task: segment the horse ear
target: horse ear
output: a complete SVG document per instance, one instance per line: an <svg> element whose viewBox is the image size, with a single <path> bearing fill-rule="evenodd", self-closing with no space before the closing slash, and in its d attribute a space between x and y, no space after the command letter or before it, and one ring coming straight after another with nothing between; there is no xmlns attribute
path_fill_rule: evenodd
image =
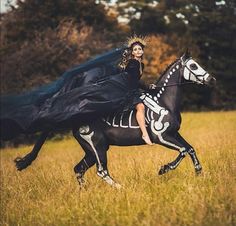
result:
<svg viewBox="0 0 236 226"><path fill-rule="evenodd" d="M185 52L186 57L189 58L191 55L189 49L187 48Z"/></svg>
<svg viewBox="0 0 236 226"><path fill-rule="evenodd" d="M183 52L182 58L184 61L188 59L191 55L189 49L187 48L184 53Z"/></svg>

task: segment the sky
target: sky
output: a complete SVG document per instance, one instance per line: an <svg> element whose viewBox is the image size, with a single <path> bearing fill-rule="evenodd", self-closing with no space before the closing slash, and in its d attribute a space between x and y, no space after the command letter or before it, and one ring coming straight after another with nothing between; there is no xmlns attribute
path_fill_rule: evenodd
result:
<svg viewBox="0 0 236 226"><path fill-rule="evenodd" d="M14 3L18 0L0 0L0 13L8 12L7 11L11 8L7 7L8 4L7 3L9 2L14 5ZM119 17L118 19L120 23L121 22L127 23L128 22L126 18ZM112 5L116 3L116 0L112 0L110 4Z"/></svg>
<svg viewBox="0 0 236 226"><path fill-rule="evenodd" d="M7 5L7 2L11 2L13 4L17 1L15 0L0 0L0 13L4 13L5 12L9 9L6 5Z"/></svg>
<svg viewBox="0 0 236 226"><path fill-rule="evenodd" d="M9 2L13 4L17 1L15 0L0 0L0 13L3 13L7 11L8 9L9 11L9 7L7 7L7 2ZM112 4L113 4L117 1L116 0L112 0L111 3Z"/></svg>

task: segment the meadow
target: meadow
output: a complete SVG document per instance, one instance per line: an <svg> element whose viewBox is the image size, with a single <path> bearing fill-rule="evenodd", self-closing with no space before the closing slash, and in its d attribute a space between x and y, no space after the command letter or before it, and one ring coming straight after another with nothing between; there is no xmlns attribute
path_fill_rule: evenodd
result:
<svg viewBox="0 0 236 226"><path fill-rule="evenodd" d="M38 157L29 168L18 173L12 161L18 156L22 156L31 150L32 146L21 146L17 148L5 148L0 151L1 194L0 225L74 225L93 226L97 225L110 226L169 226L176 225L227 226L236 225L236 111L225 112L182 113L183 120L181 129L181 133L195 149L203 168L203 172L200 176L196 176L189 156L184 159L177 169L162 176L157 176L158 168L174 159L178 153L158 145L151 146L118 147L112 146L108 153L108 164L111 176L122 185L122 189L115 189L104 183L96 174L96 168L91 168L86 175L86 189L80 189L74 175L73 168L83 156L83 151L72 135L61 141L46 141Z"/></svg>

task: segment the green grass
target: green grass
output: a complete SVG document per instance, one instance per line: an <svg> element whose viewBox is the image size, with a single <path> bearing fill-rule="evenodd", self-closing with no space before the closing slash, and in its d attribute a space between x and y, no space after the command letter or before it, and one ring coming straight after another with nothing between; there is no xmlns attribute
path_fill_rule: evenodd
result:
<svg viewBox="0 0 236 226"><path fill-rule="evenodd" d="M178 153L158 145L152 146L118 147L111 147L108 153L108 162L111 175L124 187L120 190L111 188L97 177L95 168L90 169L86 175L87 189L80 190L74 175L73 168L80 160L83 155L82 149L73 137L60 141L47 141L38 157L29 168L21 172L16 171L13 161L15 157L22 156L31 150L32 146L22 146L18 148L5 149L0 152L1 156L1 206L0 225L81 225L85 226L102 225L106 226L121 225L150 225L154 226L185 225L204 225L221 226L236 225L236 129L236 112L184 113L181 133L195 149L203 166L203 174L195 177L194 169L189 157L185 158L177 169L162 176L157 176L157 172L162 165L172 161Z"/></svg>

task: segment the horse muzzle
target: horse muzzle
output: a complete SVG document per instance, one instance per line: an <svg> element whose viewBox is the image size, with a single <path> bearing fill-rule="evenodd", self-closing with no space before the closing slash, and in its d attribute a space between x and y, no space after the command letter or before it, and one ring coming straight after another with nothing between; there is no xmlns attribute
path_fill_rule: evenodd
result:
<svg viewBox="0 0 236 226"><path fill-rule="evenodd" d="M215 77L214 77L210 75L209 75L204 82L204 84L211 86L214 86L216 84L216 80Z"/></svg>

